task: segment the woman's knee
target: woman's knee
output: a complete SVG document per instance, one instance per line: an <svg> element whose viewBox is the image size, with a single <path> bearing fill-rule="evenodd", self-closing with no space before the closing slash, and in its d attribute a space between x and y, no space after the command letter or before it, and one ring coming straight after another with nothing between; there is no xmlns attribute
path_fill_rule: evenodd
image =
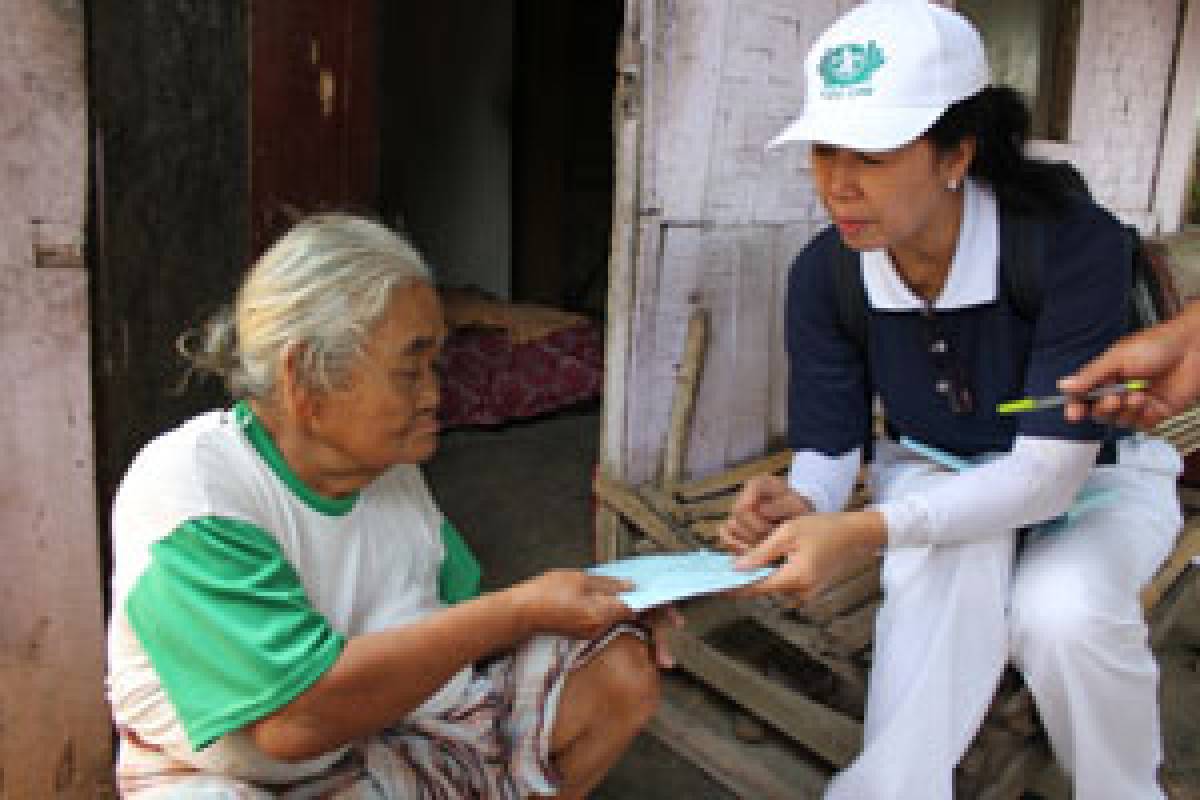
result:
<svg viewBox="0 0 1200 800"><path fill-rule="evenodd" d="M593 666L596 672L596 688L602 695L603 707L618 711L632 722L636 721L639 726L648 721L657 710L661 691L659 673L648 644L634 635L625 634L617 637L595 656Z"/></svg>
<svg viewBox="0 0 1200 800"><path fill-rule="evenodd" d="M1033 577L1027 575L1016 581L1011 598L1010 617L1012 642L1018 658L1051 649L1062 654L1100 647L1115 636L1124 638L1141 630L1141 616L1136 597L1114 598L1112 587L1092 585L1080 574L1067 569L1053 575L1045 573Z"/></svg>

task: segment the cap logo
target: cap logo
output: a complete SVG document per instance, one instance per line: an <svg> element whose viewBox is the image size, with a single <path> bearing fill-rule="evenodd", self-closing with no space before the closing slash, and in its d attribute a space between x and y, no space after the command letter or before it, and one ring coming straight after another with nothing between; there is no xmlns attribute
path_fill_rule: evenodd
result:
<svg viewBox="0 0 1200 800"><path fill-rule="evenodd" d="M866 82L886 61L882 49L872 40L867 45L852 43L829 48L820 60L818 70L827 90L850 89ZM863 89L859 89L856 94L864 93ZM868 88L865 93L871 93Z"/></svg>

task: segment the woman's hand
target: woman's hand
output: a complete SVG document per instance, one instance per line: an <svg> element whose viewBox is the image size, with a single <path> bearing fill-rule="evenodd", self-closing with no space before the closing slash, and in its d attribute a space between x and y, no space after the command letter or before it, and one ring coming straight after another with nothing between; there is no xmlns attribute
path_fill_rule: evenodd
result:
<svg viewBox="0 0 1200 800"><path fill-rule="evenodd" d="M598 576L575 570L552 570L515 586L510 590L514 595L523 626L530 634L548 633L589 640L602 635L617 623L638 621L649 630L654 659L658 666L665 669L675 667L675 661L669 649L669 631L685 624L682 615L671 605L654 608L637 615L616 596L635 587L630 582L604 576Z"/></svg>
<svg viewBox="0 0 1200 800"><path fill-rule="evenodd" d="M720 543L727 549L740 554L761 542L780 524L798 516L811 513L813 508L807 499L790 488L786 480L772 475L754 477L747 482L736 499L729 517L722 525L719 534Z"/></svg>
<svg viewBox="0 0 1200 800"><path fill-rule="evenodd" d="M648 610L641 615L640 620L650 631L653 654L656 665L662 669L670 669L677 665L669 646L669 632L673 629L683 628L685 621L683 615L672 605L665 605Z"/></svg>
<svg viewBox="0 0 1200 800"><path fill-rule="evenodd" d="M1066 404L1066 418L1076 422L1092 416L1096 420L1145 430L1187 409L1200 399L1200 303L1193 303L1178 317L1123 339L1077 372L1059 382L1059 388L1072 395L1085 393L1102 385L1138 379L1148 382L1145 390L1112 395L1090 402L1082 399Z"/></svg>
<svg viewBox="0 0 1200 800"><path fill-rule="evenodd" d="M795 518L777 527L765 540L737 560L737 569L750 569L783 562L774 573L763 580L737 590L737 595L752 596L776 593L794 594L803 602L820 594L837 581L869 563L886 543L886 525L881 514L874 511L861 511L824 514L809 514Z"/></svg>
<svg viewBox="0 0 1200 800"><path fill-rule="evenodd" d="M593 575L577 570L551 570L510 588L523 629L530 635L548 633L586 639L597 637L619 622L632 620L635 615L616 595L634 588L630 582L609 577Z"/></svg>

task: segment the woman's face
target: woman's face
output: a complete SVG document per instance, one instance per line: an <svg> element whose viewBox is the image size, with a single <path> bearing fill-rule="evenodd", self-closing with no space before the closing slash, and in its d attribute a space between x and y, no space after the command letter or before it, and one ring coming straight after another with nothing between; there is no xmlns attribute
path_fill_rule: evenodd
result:
<svg viewBox="0 0 1200 800"><path fill-rule="evenodd" d="M811 163L816 188L823 203L847 246L855 250L873 250L890 248L921 234L946 207L953 194L946 189L950 182L961 180L970 157L960 152L940 154L926 138L920 138L900 148L880 153L865 153L820 143L811 145Z"/></svg>
<svg viewBox="0 0 1200 800"><path fill-rule="evenodd" d="M347 469L377 474L399 463L418 463L429 458L436 448L439 428L437 419L440 397L439 360L447 333L439 298L435 290L427 284L416 284L396 290L384 317L369 334L363 354L355 361L346 386L321 394L312 411L311 430L324 445L336 451Z"/></svg>

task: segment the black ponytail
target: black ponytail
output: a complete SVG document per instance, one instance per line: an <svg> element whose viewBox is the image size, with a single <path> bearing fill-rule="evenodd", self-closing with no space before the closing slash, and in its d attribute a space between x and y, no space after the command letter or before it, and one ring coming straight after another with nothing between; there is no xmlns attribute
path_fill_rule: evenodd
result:
<svg viewBox="0 0 1200 800"><path fill-rule="evenodd" d="M968 174L989 184L1002 207L1017 213L1036 216L1057 216L1087 190L1078 172L1059 163L1040 160L1026 155L1031 129L1031 115L1023 96L1016 90L1007 86L991 86L949 107L925 135L939 151L950 151L968 136L976 139L976 153Z"/></svg>

